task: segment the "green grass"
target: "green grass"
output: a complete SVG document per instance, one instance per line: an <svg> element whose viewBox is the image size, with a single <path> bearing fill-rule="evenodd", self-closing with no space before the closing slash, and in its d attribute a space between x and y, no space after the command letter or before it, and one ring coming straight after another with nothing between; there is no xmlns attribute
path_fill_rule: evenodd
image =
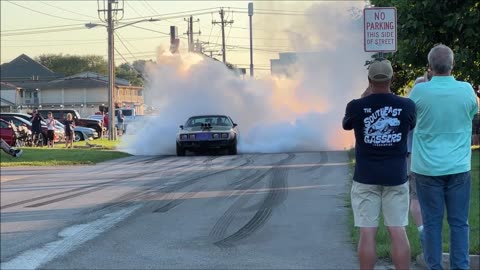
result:
<svg viewBox="0 0 480 270"><path fill-rule="evenodd" d="M25 166L44 166L67 165L90 165L105 161L129 156L129 154L117 151L114 150L119 141L110 141L106 139L99 139L88 142L93 145L94 143L95 147L87 147L85 141L74 143L74 149L66 149L64 144L56 144L54 148L39 148L23 147L23 155L19 158L14 158L0 150L0 166L4 167Z"/></svg>
<svg viewBox="0 0 480 270"><path fill-rule="evenodd" d="M472 169L471 173L472 177L470 212L470 217L469 221L470 227L470 254L480 254L480 170L478 164L480 164L480 150L477 149L472 150ZM377 253L380 258L390 258L390 241L387 230L383 224L383 220L381 217L377 237ZM415 258L421 251L420 241L418 235L418 231L411 215L409 219L409 224L406 229L410 244L412 257ZM443 252L449 252L449 227L445 216L443 230ZM351 234L353 243L358 244L359 236L359 229L354 227L353 212L350 210L349 222L353 232ZM349 155L351 162L351 173L353 177L353 170L355 162L355 156L354 149L349 151ZM350 195L347 199L350 205Z"/></svg>

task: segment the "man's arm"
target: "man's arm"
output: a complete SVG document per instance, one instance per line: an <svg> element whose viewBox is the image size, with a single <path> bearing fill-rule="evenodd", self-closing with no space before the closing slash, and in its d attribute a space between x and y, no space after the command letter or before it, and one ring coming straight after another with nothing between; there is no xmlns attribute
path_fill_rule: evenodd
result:
<svg viewBox="0 0 480 270"><path fill-rule="evenodd" d="M369 83L369 85L363 93L362 92L361 98L365 97L371 94L371 86Z"/></svg>
<svg viewBox="0 0 480 270"><path fill-rule="evenodd" d="M342 124L344 130L351 130L353 129L353 125L354 115L352 114L352 110L353 104L352 106L353 101L352 101L347 104L346 109L345 115L343 119Z"/></svg>

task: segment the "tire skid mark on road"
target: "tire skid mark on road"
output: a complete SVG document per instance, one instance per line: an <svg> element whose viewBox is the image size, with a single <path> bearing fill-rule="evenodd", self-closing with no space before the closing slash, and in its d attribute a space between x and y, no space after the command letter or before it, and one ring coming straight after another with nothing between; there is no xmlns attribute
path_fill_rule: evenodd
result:
<svg viewBox="0 0 480 270"><path fill-rule="evenodd" d="M243 207L248 200L250 200L252 196L241 196L244 194L251 188L258 183L268 174L272 172L273 168L265 171L263 170L257 170L251 175L244 177L239 180L234 182L229 185L230 186L234 185L236 190L246 190L243 192L238 193L237 199L232 205L225 213L215 225L212 231L213 232L211 235L218 238L224 235L215 233L215 231L225 231L230 224L224 221L233 220L234 214L239 211L244 211L252 208L256 210L259 204L255 206L250 206L246 208ZM275 163L274 165L282 164L292 160L291 156L287 156L287 158L281 160ZM233 194L230 196L229 197L233 196Z"/></svg>
<svg viewBox="0 0 480 270"><path fill-rule="evenodd" d="M233 246L235 242L248 237L264 225L268 221L272 214L274 208L284 202L287 197L287 190L288 168L273 168L255 177L256 178L242 184L242 188L246 190L259 182L266 177L267 174L271 174L269 185L269 191L263 201L255 206L256 211L252 218L242 227L232 234L226 237L224 236L228 228L233 221L237 212L253 208L252 206L245 208L244 207L252 197L250 196L237 196L239 197L217 222L213 228L210 235L215 239L222 239L214 242L215 245L224 248ZM295 159L295 154L289 154L288 157L276 163L275 165L283 165Z"/></svg>
<svg viewBox="0 0 480 270"><path fill-rule="evenodd" d="M90 213L108 211L113 208L120 207L127 205L137 200L140 200L148 198L153 198L155 197L154 193L157 192L168 193L176 191L191 185L204 178L211 176L220 174L229 171L229 168L224 170L218 171L195 176L186 180L169 185L165 185L163 182L159 185L158 180L164 179L160 177L141 186L140 189L126 194L117 198L102 206L88 211L87 214ZM251 158L247 156L238 156L228 161L232 162L245 158L247 160L236 167L236 168L251 164L252 162ZM177 169L188 166L193 165L190 163L186 163L186 164L167 169L161 172L162 173L173 169ZM196 192L202 191L201 189ZM159 173L157 170L156 174Z"/></svg>
<svg viewBox="0 0 480 270"><path fill-rule="evenodd" d="M212 176L221 174L230 170L228 169L219 171L205 174L179 182L175 183L171 185L165 186L159 189L162 193L170 193L175 192L192 185L204 178ZM189 197L194 197L198 193L202 191L206 190L207 186L205 185L195 189L195 191L192 190L188 196ZM248 165L254 161L249 157L245 155L246 161L242 164L236 166L236 168ZM181 198L173 202L169 202L173 205L176 206L180 204L186 200ZM216 158L212 158L207 160L206 164L208 167L212 165L211 161ZM166 212L164 211L158 211L164 207L163 206L153 211L153 213ZM239 159L239 157L237 157L229 161L235 161ZM170 208L166 211L171 209L171 208ZM182 195L185 196L187 195Z"/></svg>
<svg viewBox="0 0 480 270"><path fill-rule="evenodd" d="M42 206L76 197L101 190L109 186L113 183L121 183L130 179L140 177L157 174L160 173L157 171L153 172L147 171L148 172L139 173L131 175L124 175L117 178L113 180L88 185L80 187L65 191L57 192L24 200L0 206L0 210L34 202L53 197L70 193L74 193L68 195L53 199L47 201L26 206L30 208ZM174 167L176 169L190 165L191 164L184 164ZM169 170L173 168L165 168L164 170Z"/></svg>
<svg viewBox="0 0 480 270"><path fill-rule="evenodd" d="M320 160L316 163L320 163L321 165L315 167L305 168L304 169L305 172L311 172L313 171L324 167L324 164L328 163L329 158L328 157L328 153L326 152L320 152Z"/></svg>
<svg viewBox="0 0 480 270"><path fill-rule="evenodd" d="M205 190L207 186L205 185L204 185L198 188L194 189L193 189L188 192L184 193L180 198L176 198L168 200L166 202L164 205L154 210L153 213L165 213L184 202L185 201L192 198L201 191ZM165 195L166 197L169 195Z"/></svg>

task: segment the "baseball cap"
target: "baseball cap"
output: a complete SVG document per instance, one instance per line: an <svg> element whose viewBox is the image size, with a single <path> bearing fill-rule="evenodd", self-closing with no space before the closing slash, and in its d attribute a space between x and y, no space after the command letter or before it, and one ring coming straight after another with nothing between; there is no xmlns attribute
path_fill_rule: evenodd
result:
<svg viewBox="0 0 480 270"><path fill-rule="evenodd" d="M369 65L368 72L368 77L373 81L380 82L384 82L390 80L393 76L393 69L389 60L376 60Z"/></svg>

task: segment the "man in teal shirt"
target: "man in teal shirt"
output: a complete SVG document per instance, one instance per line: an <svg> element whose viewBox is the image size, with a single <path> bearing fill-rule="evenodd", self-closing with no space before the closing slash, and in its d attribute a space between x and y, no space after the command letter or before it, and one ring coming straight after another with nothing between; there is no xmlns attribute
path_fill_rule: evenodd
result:
<svg viewBox="0 0 480 270"><path fill-rule="evenodd" d="M421 207L425 233L424 255L429 269L442 269L442 225L445 206L447 210L447 217L450 227L450 269L469 269L469 229L468 220L470 199L471 141L472 119L478 110L478 106L474 91L469 83L456 80L451 74L454 64L454 55L452 50L444 45L438 45L431 49L428 55L429 67L432 71L433 77L431 81L416 85L412 91L410 97L416 105L417 115L417 125L414 129L411 170L415 175L417 183L417 194Z"/></svg>

